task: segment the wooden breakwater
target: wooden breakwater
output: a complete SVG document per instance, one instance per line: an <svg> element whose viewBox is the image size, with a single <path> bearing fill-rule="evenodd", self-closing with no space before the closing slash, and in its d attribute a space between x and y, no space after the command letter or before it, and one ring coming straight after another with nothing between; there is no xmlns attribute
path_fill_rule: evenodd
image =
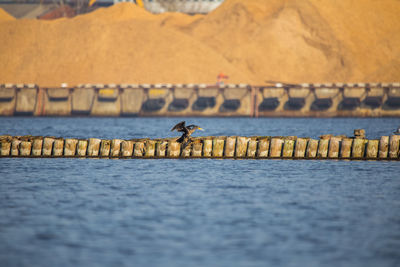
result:
<svg viewBox="0 0 400 267"><path fill-rule="evenodd" d="M373 140L365 139L364 130L355 130L355 136L351 137L342 136L322 135L319 139L301 138L294 136L277 136L273 137L267 136L246 137L238 136L218 136L193 138L191 143L185 147L176 142L176 138L158 139L135 139L127 140L117 139L107 140L95 138L83 139L34 136L0 136L0 157L22 157L43 158L48 157L55 158L59 157L90 158L225 158L248 159L339 159L362 160L400 160L400 135L383 136L379 139Z"/></svg>

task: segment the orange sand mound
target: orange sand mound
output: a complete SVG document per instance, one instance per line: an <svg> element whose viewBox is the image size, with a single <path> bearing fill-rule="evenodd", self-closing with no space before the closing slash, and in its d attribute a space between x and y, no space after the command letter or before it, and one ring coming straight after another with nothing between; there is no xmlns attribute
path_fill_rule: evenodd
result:
<svg viewBox="0 0 400 267"><path fill-rule="evenodd" d="M209 14L193 16L177 13L152 14L130 3L122 3L70 19L60 19L52 21L26 20L1 21L0 30L0 83L13 82L31 82L46 86L57 85L63 82L71 84L92 83L215 83L217 73L222 71L230 76L229 82L262 84L269 80L292 82L364 82L377 81L388 82L400 80L399 56L400 52L400 20L397 15L400 11L400 0L350 0L342 1L320 0L226 0L221 6Z"/></svg>
<svg viewBox="0 0 400 267"><path fill-rule="evenodd" d="M5 9L0 8L0 22L3 21L14 20L16 19L4 10Z"/></svg>
<svg viewBox="0 0 400 267"><path fill-rule="evenodd" d="M319 0L272 0L268 1L260 0L243 1L239 0L226 1L216 10L205 17L203 22L193 27L193 35L215 49L231 62L245 67L258 77L260 81L267 80L280 80L294 82L311 81L315 82L326 81L350 81L369 80L368 74L389 62L400 50L400 35L395 33L400 31L400 1L394 0L384 0L380 1L368 0L359 1L355 0L341 1ZM399 80L400 72L395 71L385 77L391 80Z"/></svg>

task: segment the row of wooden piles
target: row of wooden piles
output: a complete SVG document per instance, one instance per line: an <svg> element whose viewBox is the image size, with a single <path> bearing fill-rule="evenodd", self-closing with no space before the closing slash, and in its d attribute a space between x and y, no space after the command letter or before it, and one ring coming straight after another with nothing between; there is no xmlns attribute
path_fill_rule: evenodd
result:
<svg viewBox="0 0 400 267"><path fill-rule="evenodd" d="M192 143L184 147L174 139L141 139L123 140L119 139L107 140L95 138L86 139L24 136L0 136L0 157L74 157L117 158L241 158L264 159L348 159L385 160L400 160L399 152L400 135L383 136L378 140L366 140L364 130L355 130L355 137L324 135L320 139L300 138L295 136L277 137L261 136L256 137L226 136L192 138Z"/></svg>

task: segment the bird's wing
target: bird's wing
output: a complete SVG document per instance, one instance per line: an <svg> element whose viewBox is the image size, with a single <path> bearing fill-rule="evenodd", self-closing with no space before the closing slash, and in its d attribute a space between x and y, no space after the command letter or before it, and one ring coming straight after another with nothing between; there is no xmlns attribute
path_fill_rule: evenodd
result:
<svg viewBox="0 0 400 267"><path fill-rule="evenodd" d="M185 130L185 121L181 121L183 122L180 122L174 126L171 130L172 131L177 130L179 132L184 132Z"/></svg>

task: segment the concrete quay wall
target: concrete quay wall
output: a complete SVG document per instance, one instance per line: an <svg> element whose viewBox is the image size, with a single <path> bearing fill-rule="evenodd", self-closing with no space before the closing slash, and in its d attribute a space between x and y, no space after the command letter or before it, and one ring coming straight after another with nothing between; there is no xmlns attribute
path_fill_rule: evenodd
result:
<svg viewBox="0 0 400 267"><path fill-rule="evenodd" d="M400 116L400 83L319 84L282 84L278 83L270 86L255 86L244 84L229 84L221 86L198 84L85 84L74 87L40 87L34 84L0 84L0 116L6 116L22 115L29 116L234 116L257 117L367 117Z"/></svg>
<svg viewBox="0 0 400 267"><path fill-rule="evenodd" d="M369 140L364 137L363 130L355 130L355 137L324 135L320 139L304 138L299 138L295 136L276 137L268 136L245 137L239 136L214 136L193 138L192 142L185 147L176 142L176 138L160 139L135 139L127 140L117 139L107 140L95 138L83 139L34 136L0 136L0 157L28 157L39 158L48 157L55 158L59 157L90 158L202 158L251 159L309 159L322 160L326 159L341 160L400 160L399 146L400 142L400 135L384 136L376 140Z"/></svg>

